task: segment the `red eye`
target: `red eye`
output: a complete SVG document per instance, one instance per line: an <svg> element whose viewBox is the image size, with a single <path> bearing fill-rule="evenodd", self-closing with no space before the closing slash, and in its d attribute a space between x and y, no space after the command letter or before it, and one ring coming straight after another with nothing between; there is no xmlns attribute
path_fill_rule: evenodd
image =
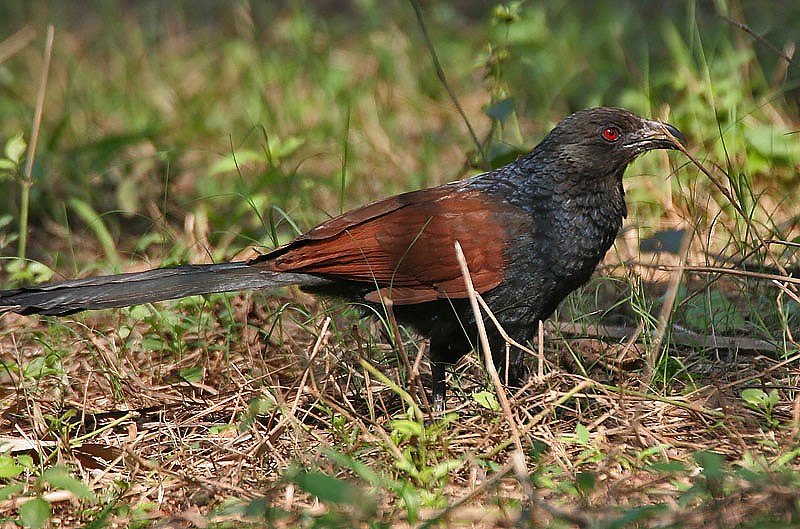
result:
<svg viewBox="0 0 800 529"><path fill-rule="evenodd" d="M619 128L612 126L604 129L602 133L602 137L607 141L614 142L618 140L621 134Z"/></svg>

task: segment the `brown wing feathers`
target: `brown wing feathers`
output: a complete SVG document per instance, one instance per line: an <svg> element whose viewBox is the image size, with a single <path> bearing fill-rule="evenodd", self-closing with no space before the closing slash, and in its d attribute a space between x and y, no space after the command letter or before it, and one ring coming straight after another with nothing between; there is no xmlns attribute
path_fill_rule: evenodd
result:
<svg viewBox="0 0 800 529"><path fill-rule="evenodd" d="M366 296L369 301L379 301L379 295L389 295L395 304L410 304L444 298L464 298L466 292L454 251L454 243L457 239L463 247L476 291L484 292L498 285L503 280L504 260L503 250L508 242L506 231L493 213L501 205L488 202L475 191L465 192L446 186L433 193L409 193L374 203L322 224L295 241L258 259L258 265L272 271L305 273L377 285L377 289Z"/></svg>

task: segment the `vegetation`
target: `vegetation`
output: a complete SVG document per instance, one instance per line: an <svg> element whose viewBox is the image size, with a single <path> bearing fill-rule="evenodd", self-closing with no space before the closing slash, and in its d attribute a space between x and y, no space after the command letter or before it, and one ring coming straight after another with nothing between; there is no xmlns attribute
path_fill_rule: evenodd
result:
<svg viewBox="0 0 800 529"><path fill-rule="evenodd" d="M800 527L800 419L797 262L800 174L800 64L794 56L800 12L794 2L596 2L577 8L574 2L431 2L419 11L431 40L426 40L412 2L240 2L5 3L0 28L0 266L5 289L26 282L249 256L284 242L339 211L394 193L451 180L509 160L535 144L552 125L574 109L615 104L677 125L690 139L688 153L651 153L627 170L628 219L615 247L591 282L564 302L531 354L532 380L505 415L476 354L456 369L448 414L433 416L414 397L402 356L428 378L423 341L382 314L363 320L358 308L291 290L205 297L55 319L0 314L0 519L26 527L496 527ZM431 47L443 68L447 84L436 74ZM454 92L478 142L448 94Z"/></svg>

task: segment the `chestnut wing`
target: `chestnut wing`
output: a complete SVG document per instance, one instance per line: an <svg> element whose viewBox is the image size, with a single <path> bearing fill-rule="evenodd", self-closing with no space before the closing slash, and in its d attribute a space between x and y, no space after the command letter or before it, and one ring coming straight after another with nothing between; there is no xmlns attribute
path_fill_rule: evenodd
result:
<svg viewBox="0 0 800 529"><path fill-rule="evenodd" d="M455 255L454 243L457 239L462 246L475 288L481 294L502 282L505 267L504 256L506 246L519 230L519 223L510 231L505 220L513 206L488 199L476 191L457 190L454 186L443 186L400 195L367 205L325 222L294 241L258 259L258 265L276 271L316 274L331 278L372 284L377 288L366 296L369 301L378 301L381 296L389 296L395 304L409 304L445 298L465 298L467 293ZM528 230L529 222L522 222Z"/></svg>

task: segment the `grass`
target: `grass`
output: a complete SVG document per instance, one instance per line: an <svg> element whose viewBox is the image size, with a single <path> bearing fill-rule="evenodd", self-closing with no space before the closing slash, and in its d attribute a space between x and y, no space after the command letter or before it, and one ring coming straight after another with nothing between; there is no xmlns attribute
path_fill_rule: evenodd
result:
<svg viewBox="0 0 800 529"><path fill-rule="evenodd" d="M362 321L353 307L294 291L207 297L55 319L0 316L0 441L0 518L23 526L374 527L785 527L798 525L798 296L790 283L756 277L767 273L783 277L796 270L799 67L766 44L792 54L800 10L738 2L659 4L595 2L578 12L569 2L424 6L423 17L448 80L482 144L476 145L435 72L411 4L356 2L340 12L326 5L180 4L98 2L84 12L42 4L8 6L3 36L22 30L20 44L0 65L0 179L0 248L5 284L253 255L253 248L272 247L340 211L395 192L441 183L501 162L534 145L552 124L573 110L597 104L618 105L676 124L690 139L690 150L721 187L680 154L651 153L627 170L628 216L623 232L591 282L564 302L545 331L542 372L522 395L511 395L512 414L504 413L477 356L469 356L454 373L449 415L431 418L414 394L401 352L427 377L424 342L383 315ZM24 194L24 145L30 145L48 21L55 25L55 38L29 195ZM28 208L27 260L17 260L22 208ZM760 39L719 17L720 13L747 24ZM681 238L667 230L689 232L689 249L681 253ZM663 343L652 334L668 316ZM719 273L720 266L747 272L749 276Z"/></svg>

